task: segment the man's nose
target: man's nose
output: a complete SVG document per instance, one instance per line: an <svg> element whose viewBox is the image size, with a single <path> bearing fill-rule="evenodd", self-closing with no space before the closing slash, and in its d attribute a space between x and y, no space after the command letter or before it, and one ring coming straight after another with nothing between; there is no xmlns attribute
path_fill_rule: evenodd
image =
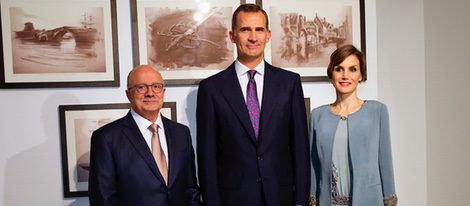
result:
<svg viewBox="0 0 470 206"><path fill-rule="evenodd" d="M249 34L248 40L251 41L256 42L257 40L256 32L255 31L251 31Z"/></svg>

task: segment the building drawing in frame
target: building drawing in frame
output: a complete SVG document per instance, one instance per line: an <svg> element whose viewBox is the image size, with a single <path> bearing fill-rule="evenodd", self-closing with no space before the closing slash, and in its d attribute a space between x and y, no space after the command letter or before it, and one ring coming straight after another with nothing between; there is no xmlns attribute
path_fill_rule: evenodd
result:
<svg viewBox="0 0 470 206"><path fill-rule="evenodd" d="M326 68L328 64L331 53L343 45L349 44L353 45L365 53L365 29L364 6L364 0L300 0L288 3L278 0L262 1L263 8L268 12L269 18L269 24L272 34L270 43L267 47L265 55L266 60L276 66L299 73L303 81L327 81Z"/></svg>
<svg viewBox="0 0 470 206"><path fill-rule="evenodd" d="M330 54L339 47L346 44L352 44L351 31L351 6L345 6L338 13L337 21L333 21L331 17L321 16L317 13L310 15L297 12L279 12L275 7L271 9L272 18L276 31L271 34L273 39L271 49L272 61L276 66L285 67L314 67L327 66ZM277 32L280 26L282 32Z"/></svg>

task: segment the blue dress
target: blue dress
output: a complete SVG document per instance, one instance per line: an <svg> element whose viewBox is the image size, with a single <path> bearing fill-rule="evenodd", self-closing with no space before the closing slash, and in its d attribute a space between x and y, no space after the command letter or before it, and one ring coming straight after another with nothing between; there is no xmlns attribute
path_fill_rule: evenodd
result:
<svg viewBox="0 0 470 206"><path fill-rule="evenodd" d="M351 198L352 190L352 185L351 181L353 176L352 171L350 168L351 166L348 143L348 122L347 117L342 117L338 123L338 124L334 138L332 160L332 169L331 186L332 192L331 190L332 205L336 206L345 205L352 205L352 196Z"/></svg>

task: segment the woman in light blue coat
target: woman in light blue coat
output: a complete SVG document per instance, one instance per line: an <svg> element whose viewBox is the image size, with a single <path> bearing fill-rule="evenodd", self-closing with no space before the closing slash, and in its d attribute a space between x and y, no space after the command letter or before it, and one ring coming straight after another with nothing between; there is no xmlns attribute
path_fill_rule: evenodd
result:
<svg viewBox="0 0 470 206"><path fill-rule="evenodd" d="M312 122L311 126L312 146L311 156L312 160L312 205L328 206L333 205L372 206L397 205L397 198L395 191L390 140L388 111L385 105L377 101L360 99L357 94L358 83L366 81L366 66L363 54L353 46L347 45L336 50L330 57L330 63L327 70L328 77L335 88L337 98L334 103L318 107L312 111Z"/></svg>

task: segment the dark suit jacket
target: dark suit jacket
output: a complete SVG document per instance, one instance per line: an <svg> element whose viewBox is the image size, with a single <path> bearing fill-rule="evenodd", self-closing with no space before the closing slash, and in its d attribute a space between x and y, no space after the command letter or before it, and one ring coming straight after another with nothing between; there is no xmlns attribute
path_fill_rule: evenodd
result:
<svg viewBox="0 0 470 206"><path fill-rule="evenodd" d="M200 205L200 199L195 172L194 156L189 129L185 126L171 121L161 115L168 145L169 167L169 186L166 186L153 157L151 151L132 116L130 111L126 116L100 128L93 133L91 141L91 155L89 184L90 206L112 206L116 205L129 206L175 206Z"/></svg>
<svg viewBox="0 0 470 206"><path fill-rule="evenodd" d="M264 83L259 134L258 140L256 140L247 109L236 73L234 64L225 70L202 81L199 85L197 108L197 145L200 186L204 204L211 206L219 205L228 206L234 205L253 206L259 206L263 194L268 206L278 206L305 205L308 203L310 180L309 145L304 98L299 75L270 65L265 63Z"/></svg>

